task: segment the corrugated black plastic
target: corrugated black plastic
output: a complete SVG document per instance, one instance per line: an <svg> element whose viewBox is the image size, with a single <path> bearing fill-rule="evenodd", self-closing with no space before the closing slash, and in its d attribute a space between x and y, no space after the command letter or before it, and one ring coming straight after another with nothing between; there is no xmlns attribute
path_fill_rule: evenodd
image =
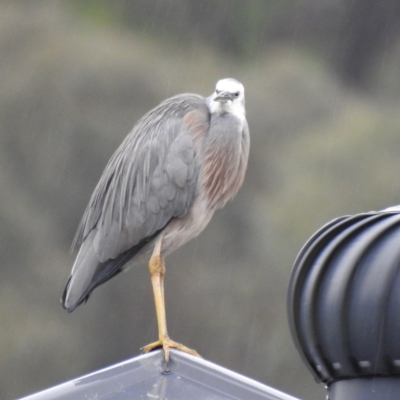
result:
<svg viewBox="0 0 400 400"><path fill-rule="evenodd" d="M339 218L327 224L309 239L297 257L292 273L288 293L288 313L291 332L297 348L307 366L317 381L321 381L327 384L344 379L356 379L366 377L387 377L400 376L400 212L372 212ZM400 390L398 382L394 385Z"/></svg>

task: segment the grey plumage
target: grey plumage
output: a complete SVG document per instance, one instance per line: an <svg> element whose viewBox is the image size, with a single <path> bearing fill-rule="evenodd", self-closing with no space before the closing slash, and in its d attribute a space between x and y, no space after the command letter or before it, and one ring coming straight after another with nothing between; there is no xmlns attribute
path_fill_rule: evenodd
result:
<svg viewBox="0 0 400 400"><path fill-rule="evenodd" d="M216 209L221 207L236 194L243 182L249 151L249 134L244 112L244 89L240 83L232 79L218 81L216 92L208 98L192 94L183 94L167 99L140 119L110 159L90 200L78 229L74 242L80 249L62 298L63 307L70 312L87 300L93 289L119 273L128 262L143 262L149 260L157 238L162 235L161 253L164 257L201 232L207 224Z"/></svg>

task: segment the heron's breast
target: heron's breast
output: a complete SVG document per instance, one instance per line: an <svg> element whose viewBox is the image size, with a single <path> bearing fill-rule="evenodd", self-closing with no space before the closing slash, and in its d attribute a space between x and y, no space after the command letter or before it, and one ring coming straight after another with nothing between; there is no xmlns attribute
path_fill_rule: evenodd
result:
<svg viewBox="0 0 400 400"><path fill-rule="evenodd" d="M233 117L227 118L218 117L216 121L211 121L209 136L204 148L202 164L202 172L200 178L201 192L207 199L209 203L209 207L217 208L221 208L226 202L234 197L242 185L247 165L248 151L248 138L245 137L247 133L244 129L243 125L240 120Z"/></svg>

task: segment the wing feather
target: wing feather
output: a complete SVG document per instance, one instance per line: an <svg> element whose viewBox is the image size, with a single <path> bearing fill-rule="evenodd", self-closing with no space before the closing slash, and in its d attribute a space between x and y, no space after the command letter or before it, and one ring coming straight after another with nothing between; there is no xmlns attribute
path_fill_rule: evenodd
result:
<svg viewBox="0 0 400 400"><path fill-rule="evenodd" d="M115 258L165 226L173 217L181 217L185 215L196 193L198 166L193 135L189 124L184 119L185 115L194 110L203 114L208 113L204 98L196 95L180 95L165 101L142 118L128 135L109 161L86 209L74 241L75 245L82 244L92 230L96 230L93 241L97 256L101 262Z"/></svg>
<svg viewBox="0 0 400 400"><path fill-rule="evenodd" d="M79 226L73 245L80 245L80 249L62 298L63 307L70 311L74 310L78 305L87 300L92 290L120 272L125 264L158 235L172 219L184 217L197 193L197 181L199 173L198 157L201 150L201 138L205 136L209 129L210 114L204 98L196 95L180 95L167 100L144 116L136 125L110 159L92 195Z"/></svg>

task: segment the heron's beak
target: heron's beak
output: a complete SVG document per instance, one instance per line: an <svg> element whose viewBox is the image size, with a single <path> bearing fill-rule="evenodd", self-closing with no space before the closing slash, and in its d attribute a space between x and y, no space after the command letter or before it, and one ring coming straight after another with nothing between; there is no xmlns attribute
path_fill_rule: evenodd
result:
<svg viewBox="0 0 400 400"><path fill-rule="evenodd" d="M229 92L224 92L226 91L218 93L214 99L214 101L222 102L223 103L229 101L233 101L234 97L234 94Z"/></svg>

